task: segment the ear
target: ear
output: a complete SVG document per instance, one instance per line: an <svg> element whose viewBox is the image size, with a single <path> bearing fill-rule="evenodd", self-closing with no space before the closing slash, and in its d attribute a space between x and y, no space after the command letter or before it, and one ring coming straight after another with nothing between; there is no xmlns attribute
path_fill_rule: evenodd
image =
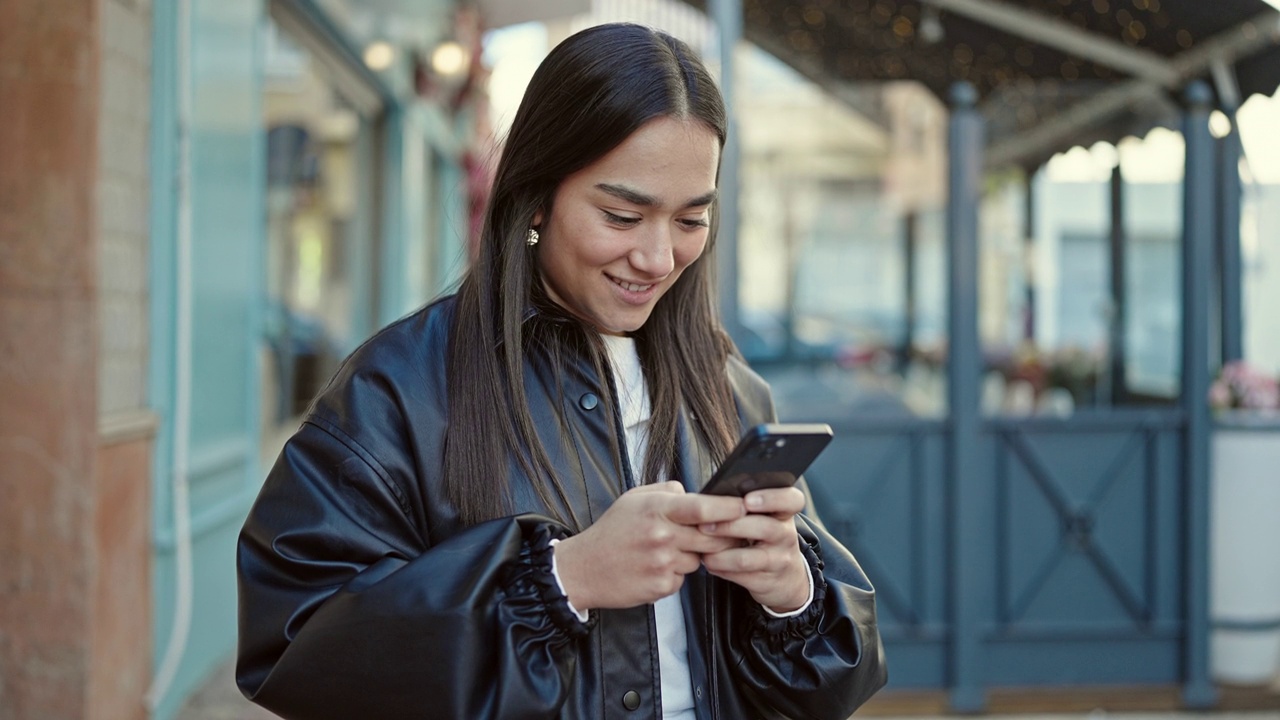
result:
<svg viewBox="0 0 1280 720"><path fill-rule="evenodd" d="M542 226L544 215L543 210L539 209L535 213L532 219L531 227L538 228Z"/></svg>

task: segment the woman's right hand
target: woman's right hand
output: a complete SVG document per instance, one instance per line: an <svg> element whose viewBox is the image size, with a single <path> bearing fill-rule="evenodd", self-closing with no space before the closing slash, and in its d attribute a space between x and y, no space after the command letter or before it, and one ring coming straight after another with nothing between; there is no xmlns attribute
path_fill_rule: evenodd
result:
<svg viewBox="0 0 1280 720"><path fill-rule="evenodd" d="M679 482L665 482L634 488L621 495L595 523L579 534L561 541L555 549L557 571L569 601L580 612L595 608L627 608L653 602L679 591L685 574L698 570L703 554L719 552L736 545L739 540L708 535L699 530L699 524L731 522L746 514L742 498L687 493Z"/></svg>

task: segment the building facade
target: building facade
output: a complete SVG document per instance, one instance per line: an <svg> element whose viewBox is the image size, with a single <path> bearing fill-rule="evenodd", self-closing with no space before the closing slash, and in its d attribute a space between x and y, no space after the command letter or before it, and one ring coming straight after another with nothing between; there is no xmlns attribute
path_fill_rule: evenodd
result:
<svg viewBox="0 0 1280 720"><path fill-rule="evenodd" d="M633 19L682 35L720 71L718 30L696 3L673 0L171 0L6 0L0 13L0 359L0 718L168 718L233 655L236 633L234 540L271 460L335 365L371 332L449 289L465 267L495 152L480 44L486 28L543 20L505 36L539 50L493 69L512 109L524 86L498 72L527 73L554 42L591 23ZM984 141L970 105L949 106L919 83L896 81L870 88L818 83L745 42L729 62L741 150L722 179L728 228L720 244L741 246L727 298L743 350L772 381L783 418L832 421L841 438L808 475L829 526L857 553L880 590L883 633L895 663L894 689L949 691L951 709L982 710L987 685L1183 684L1186 705L1212 703L1207 667L1207 411L1199 383L1208 365L1208 302L1184 304L1185 287L1208 297L1209 271L1187 260L1215 240L1203 228L1207 105L1177 109L1199 155L1134 139L1092 146L1115 155L1099 177L1059 177L1054 168L1087 151L1079 147L1015 176L974 159ZM1264 316L1275 303L1276 180L1262 178L1244 189L1245 355L1273 367L1280 352ZM1028 376L996 376L1026 349L1083 364L1089 384L1077 394L1068 377L1035 399ZM836 13L781 11L792 49L813 51L799 25L869 27L849 6ZM1106 359L1145 405L1126 408L1097 376ZM1127 176L1159 154L1178 167L1176 179ZM1125 143L1147 147L1149 158L1127 161ZM1116 311L1115 295L1129 296L1129 315ZM1120 638L1124 653L1097 650ZM966 158L969 175L947 173Z"/></svg>
<svg viewBox="0 0 1280 720"><path fill-rule="evenodd" d="M483 92L476 76L480 17L444 0L399 7L339 0L66 0L18 0L0 9L6 36L0 52L0 88L7 113L0 135L0 339L0 554L11 560L0 564L0 718L169 718L235 647L234 537L274 453L334 364L372 330L439 294L464 268L476 193L483 185Z"/></svg>

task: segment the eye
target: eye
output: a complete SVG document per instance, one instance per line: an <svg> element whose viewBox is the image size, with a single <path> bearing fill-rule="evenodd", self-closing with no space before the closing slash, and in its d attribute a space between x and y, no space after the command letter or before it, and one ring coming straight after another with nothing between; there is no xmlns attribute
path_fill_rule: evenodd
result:
<svg viewBox="0 0 1280 720"><path fill-rule="evenodd" d="M688 230L695 230L709 227L709 223L705 217L699 217L697 218L684 218L677 221Z"/></svg>
<svg viewBox="0 0 1280 720"><path fill-rule="evenodd" d="M636 217L628 217L615 214L606 210L602 210L602 212L608 222L613 224L630 227L640 222L640 218Z"/></svg>

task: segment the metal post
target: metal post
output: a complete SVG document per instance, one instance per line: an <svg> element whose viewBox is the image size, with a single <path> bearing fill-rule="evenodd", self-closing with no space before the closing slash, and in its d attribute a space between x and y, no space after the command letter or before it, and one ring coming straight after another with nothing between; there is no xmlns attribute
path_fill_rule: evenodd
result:
<svg viewBox="0 0 1280 720"><path fill-rule="evenodd" d="M1127 394L1125 345L1127 312L1126 273L1127 235L1125 226L1123 177L1118 163L1113 169L1110 181L1110 279L1109 360L1110 397L1106 399L1112 406L1123 404Z"/></svg>
<svg viewBox="0 0 1280 720"><path fill-rule="evenodd" d="M904 324L903 337L899 357L899 372L905 373L910 365L915 341L917 304L915 290L917 272L918 210L908 210L904 218L903 231L904 255Z"/></svg>
<svg viewBox="0 0 1280 720"><path fill-rule="evenodd" d="M1243 279L1240 240L1242 190L1239 169L1242 150L1238 124L1234 113L1228 113L1232 125L1230 133L1218 142L1219 177L1218 198L1218 214L1219 222L1218 239L1219 277L1221 296L1221 359L1223 363L1243 358L1243 330L1242 285Z"/></svg>
<svg viewBox="0 0 1280 720"><path fill-rule="evenodd" d="M405 236L404 219L404 182L406 118L402 108L393 105L386 114L383 125L381 162L374 165L379 175L381 208L370 208L378 214L378 254L376 258L374 291L377 295L374 308L374 329L395 321L409 308L405 278L406 272L405 265L408 240Z"/></svg>
<svg viewBox="0 0 1280 720"><path fill-rule="evenodd" d="M1187 88L1184 127L1186 154L1184 195L1182 372L1182 404L1187 421L1184 449L1186 546L1183 702L1190 707L1205 708L1213 705L1217 694L1208 674L1209 607L1208 541L1209 527L1209 444L1210 418L1208 406L1209 372L1210 291L1213 257L1215 214L1214 144L1208 128L1211 94L1206 84L1196 81Z"/></svg>
<svg viewBox="0 0 1280 720"><path fill-rule="evenodd" d="M783 320L784 340L783 358L791 362L798 358L799 345L796 335L798 314L799 272L799 261L800 255L795 218L797 187L796 179L786 177L781 168L774 167L775 177L781 180L777 189L778 194L783 200L783 218L782 239L785 247L784 288L784 300L785 304Z"/></svg>
<svg viewBox="0 0 1280 720"><path fill-rule="evenodd" d="M728 121L728 134L722 156L719 180L717 255L718 292L721 318L725 329L735 341L740 343L743 339L740 321L739 292L739 246L738 242L740 175L741 160L736 118L735 70L734 51L742 36L743 12L741 0L710 0L711 15L718 29L720 63L721 91L726 106Z"/></svg>
<svg viewBox="0 0 1280 720"><path fill-rule="evenodd" d="M981 580L984 574L976 570L985 561L975 543L985 530L982 523L983 490L979 471L981 352L978 324L978 215L985 143L984 122L975 107L978 95L972 84L958 83L950 90L952 110L949 135L948 265L949 269L948 337L948 395L951 431L948 455L950 466L950 506L953 512L949 586L952 600L950 663L950 706L957 712L979 712L985 708L980 632L983 615Z"/></svg>
<svg viewBox="0 0 1280 720"><path fill-rule="evenodd" d="M1023 259L1024 263L1024 302L1022 336L1024 342L1034 344L1036 339L1036 316L1037 312L1036 281L1037 268L1035 254L1035 213L1036 209L1034 187L1034 180L1037 169L1028 168L1025 175L1024 231Z"/></svg>

